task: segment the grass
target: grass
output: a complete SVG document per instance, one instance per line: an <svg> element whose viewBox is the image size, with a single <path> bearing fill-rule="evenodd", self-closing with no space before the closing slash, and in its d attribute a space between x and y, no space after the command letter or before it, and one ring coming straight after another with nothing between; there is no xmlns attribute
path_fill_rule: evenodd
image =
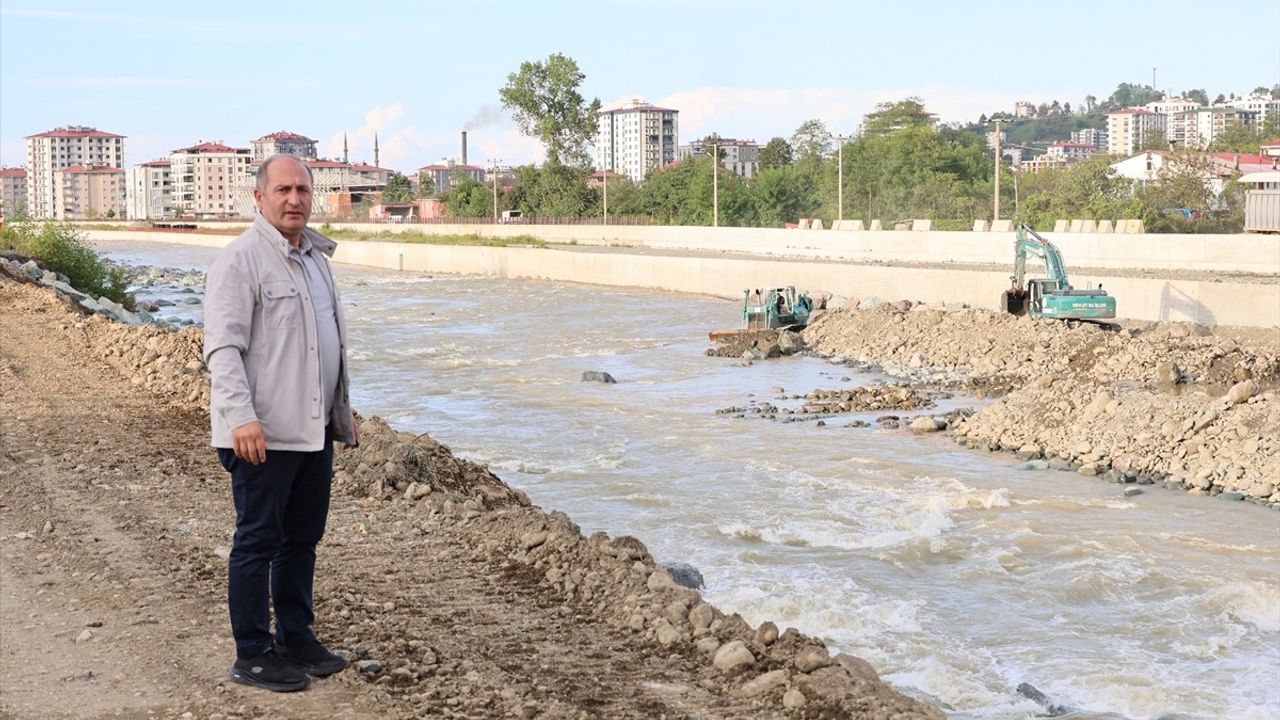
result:
<svg viewBox="0 0 1280 720"><path fill-rule="evenodd" d="M326 223L315 229L321 234L336 240L383 241L417 244L481 246L489 247L528 246L544 248L548 245L545 241L528 234L509 237L493 237L483 236L477 233L461 234L431 234L416 230L408 230L401 232L383 231L369 232L337 228Z"/></svg>
<svg viewBox="0 0 1280 720"><path fill-rule="evenodd" d="M89 244L83 232L68 224L17 221L6 224L0 232L0 248L12 250L24 256L42 261L55 272L66 276L71 286L93 298L106 297L130 310L134 309L133 299L125 292L129 282L121 268L107 264Z"/></svg>

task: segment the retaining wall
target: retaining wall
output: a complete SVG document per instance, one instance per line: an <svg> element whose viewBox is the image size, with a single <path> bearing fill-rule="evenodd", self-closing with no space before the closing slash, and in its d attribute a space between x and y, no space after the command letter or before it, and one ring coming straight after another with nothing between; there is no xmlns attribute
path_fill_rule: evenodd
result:
<svg viewBox="0 0 1280 720"><path fill-rule="evenodd" d="M995 309L1001 292L1007 287L1009 273L958 268L948 269L810 262L782 259L727 257L699 257L576 250L572 248L489 247L410 244L380 241L349 241L339 243L336 262L397 270L485 275L509 278L530 278L675 291L739 299L744 288L792 284L814 292L829 292L847 296L959 303ZM1116 299L1121 318L1168 321L1187 320L1204 324L1280 327L1280 284L1170 280L1106 276L1105 287ZM89 230L90 239L150 241L214 247L224 246L233 236L183 233L137 233Z"/></svg>

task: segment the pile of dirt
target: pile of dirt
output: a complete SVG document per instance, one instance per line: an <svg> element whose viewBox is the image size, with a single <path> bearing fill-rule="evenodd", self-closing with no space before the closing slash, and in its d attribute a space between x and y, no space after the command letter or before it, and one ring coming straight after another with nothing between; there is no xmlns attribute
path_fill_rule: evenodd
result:
<svg viewBox="0 0 1280 720"><path fill-rule="evenodd" d="M1209 328L1183 323L1133 323L1112 326L1016 317L984 310L949 310L894 302L863 311L844 309L824 313L805 331L805 343L818 354L880 364L889 372L913 378L1012 388L1003 398L950 428L955 436L969 446L1018 452L1027 459L1041 459L1120 482L1163 482L1199 493L1222 494L1280 505L1280 337L1277 329Z"/></svg>
<svg viewBox="0 0 1280 720"><path fill-rule="evenodd" d="M317 575L317 632L352 656L354 667L295 698L278 697L222 681L232 652L225 620L225 556L233 527L226 477L207 446L206 392L191 391L207 374L189 364L199 350L197 329L161 336L156 328L112 327L69 313L50 291L0 281L0 407L7 429L0 437L0 476L7 490L0 508L0 555L5 567L4 650L0 652L0 713L52 718L79 716L85 712L208 718L438 717L943 718L943 713L891 690L863 660L830 654L822 641L767 622L755 627L712 606L656 564L640 539L596 533L587 538L565 514L543 511L483 467L454 455L429 437L398 432L376 417L361 421L362 447L337 454L333 506Z"/></svg>

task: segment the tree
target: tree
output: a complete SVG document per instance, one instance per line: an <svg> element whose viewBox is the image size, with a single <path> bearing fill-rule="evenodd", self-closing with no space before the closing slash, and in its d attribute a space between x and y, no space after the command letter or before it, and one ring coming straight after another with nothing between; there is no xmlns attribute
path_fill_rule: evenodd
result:
<svg viewBox="0 0 1280 720"><path fill-rule="evenodd" d="M1206 90L1202 89L1194 89L1190 90L1187 90L1182 93L1182 96L1188 99L1196 102L1200 105L1204 106L1209 104L1209 99Z"/></svg>
<svg viewBox="0 0 1280 720"><path fill-rule="evenodd" d="M801 124L794 133L789 143L796 160L812 158L820 158L828 156L832 149L832 135L823 122L817 119L811 119Z"/></svg>
<svg viewBox="0 0 1280 720"><path fill-rule="evenodd" d="M1073 115L1071 103L1067 102L1064 102L1062 108L1063 114L1068 115Z"/></svg>
<svg viewBox="0 0 1280 720"><path fill-rule="evenodd" d="M1260 143L1280 135L1280 113L1273 112L1268 114L1267 118L1263 125L1246 125L1237 122L1216 133L1212 143L1208 149L1212 152L1230 152L1253 153L1258 152Z"/></svg>
<svg viewBox="0 0 1280 720"><path fill-rule="evenodd" d="M109 208L106 213L106 217L109 218L113 218L116 216L116 212L113 208Z"/></svg>
<svg viewBox="0 0 1280 720"><path fill-rule="evenodd" d="M1064 169L1050 169L1019 175L1018 217L1036 229L1051 230L1057 219L1076 218L1115 219L1138 216L1137 204L1133 197L1132 182L1119 176L1110 165L1110 159L1104 156L1095 156Z"/></svg>
<svg viewBox="0 0 1280 720"><path fill-rule="evenodd" d="M498 92L504 107L508 109L522 132L540 140L546 148L548 164L587 165L588 158L585 148L595 133L600 103L598 98L587 102L578 91L585 77L573 59L554 52L543 62L523 62L517 72L508 75L507 84Z"/></svg>
<svg viewBox="0 0 1280 720"><path fill-rule="evenodd" d="M1097 98L1092 95L1087 95L1084 100L1085 104L1085 109L1086 113L1092 113L1095 109L1097 105Z"/></svg>
<svg viewBox="0 0 1280 720"><path fill-rule="evenodd" d="M1162 93L1149 86L1126 83L1120 83L1105 104L1107 109L1119 109L1144 105L1151 102L1160 100L1164 97Z"/></svg>
<svg viewBox="0 0 1280 720"><path fill-rule="evenodd" d="M889 133L909 127L933 124L933 116L924 110L923 101L918 97L910 97L903 100L878 104L875 110L864 118L863 136L874 136Z"/></svg>
<svg viewBox="0 0 1280 720"><path fill-rule="evenodd" d="M726 151L719 147L722 138L716 133L711 133L701 140L701 144L702 150L705 155L709 156L714 152L718 160L723 160L726 155Z"/></svg>
<svg viewBox="0 0 1280 720"><path fill-rule="evenodd" d="M464 173L452 179L451 188L441 197L451 217L488 217L493 215L493 207L491 193L488 187L469 175Z"/></svg>
<svg viewBox="0 0 1280 720"><path fill-rule="evenodd" d="M759 154L759 164L761 169L779 168L791 165L793 160L791 147L786 140L780 137L774 137L762 148Z"/></svg>
<svg viewBox="0 0 1280 720"><path fill-rule="evenodd" d="M1250 95L1268 96L1270 92L1268 88L1264 86L1259 86L1254 88Z"/></svg>
<svg viewBox="0 0 1280 720"><path fill-rule="evenodd" d="M419 177L418 190L416 198L428 198L433 196L436 191L434 177L428 173L419 173Z"/></svg>
<svg viewBox="0 0 1280 720"><path fill-rule="evenodd" d="M1157 128L1152 128L1142 135L1142 141L1137 148L1138 152L1158 150L1169 150L1168 143L1165 130Z"/></svg>
<svg viewBox="0 0 1280 720"><path fill-rule="evenodd" d="M1212 104L1217 105L1222 104L1226 102L1226 97L1221 93L1219 93L1214 100Z"/></svg>
<svg viewBox="0 0 1280 720"><path fill-rule="evenodd" d="M391 172L386 185L383 190L383 204L405 203L410 201L413 197L413 192L411 184L406 176L398 172Z"/></svg>
<svg viewBox="0 0 1280 720"><path fill-rule="evenodd" d="M1278 83L1272 87L1270 91L1270 95L1272 99L1280 99L1280 83Z"/></svg>

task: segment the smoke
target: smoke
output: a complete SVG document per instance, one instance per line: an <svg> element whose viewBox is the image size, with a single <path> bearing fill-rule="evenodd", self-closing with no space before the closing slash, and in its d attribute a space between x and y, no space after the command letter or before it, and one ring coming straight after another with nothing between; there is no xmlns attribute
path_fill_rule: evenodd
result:
<svg viewBox="0 0 1280 720"><path fill-rule="evenodd" d="M463 129L469 131L486 127L500 123L504 118L502 111L499 105L483 105L465 124Z"/></svg>

